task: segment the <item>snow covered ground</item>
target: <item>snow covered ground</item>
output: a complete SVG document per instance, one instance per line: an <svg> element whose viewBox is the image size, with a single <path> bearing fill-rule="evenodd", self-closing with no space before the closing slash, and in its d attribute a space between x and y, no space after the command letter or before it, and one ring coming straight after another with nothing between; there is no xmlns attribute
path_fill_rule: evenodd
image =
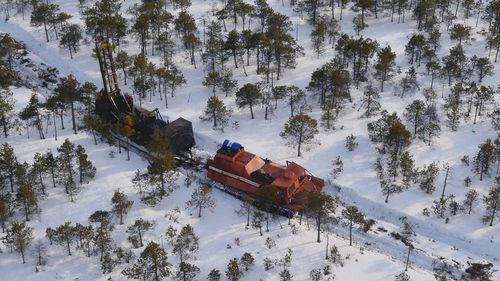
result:
<svg viewBox="0 0 500 281"><path fill-rule="evenodd" d="M368 137L366 126L370 120L361 119L356 105L360 103L362 91L352 88L353 103L344 109L338 122L344 128L331 131L321 130L318 138L321 143L298 158L278 135L290 114L284 101L269 121L264 120L263 108L255 109L256 119L251 121L248 110L238 110L234 103L234 97L224 97L224 101L234 112L230 122L239 121L239 129L229 127L222 133L212 130L208 124L200 121L199 117L211 92L201 84L204 76L203 67L193 68L182 54L177 54L176 61L188 82L169 102L168 110L156 96L153 101L144 103L147 108L159 107L163 116L173 119L181 116L192 121L198 148L213 153L224 138L242 143L247 150L279 162L294 160L316 175L327 179L332 168L331 161L339 154L344 162L344 173L333 182L342 188L339 192L329 184L325 192L337 195L347 204L354 204L369 217L377 221L375 228L382 226L389 232L376 231L365 234L355 232L356 245L351 247L346 239L347 229L340 225L331 231L330 243L338 246L343 256L350 256L343 267L332 267L337 280L391 280L404 269L407 248L388 234L393 231L401 231L400 216L406 216L415 226L415 243L417 250L412 253L411 280L435 280L432 274L433 262L440 257L457 261L465 266L467 262L492 262L497 270L500 263L500 224L489 228L479 221L485 210L482 203L469 215L460 214L451 218L447 224L440 218L422 216L422 210L440 197L439 188L433 195L425 194L416 187L391 197L389 203L385 204L373 166L378 153ZM76 144L84 145L97 169L97 178L84 188L72 204L61 189L49 190L49 196L39 204L42 212L28 224L34 228L35 240L46 241L45 232L46 227L55 227L67 221L86 224L90 214L99 209L110 210L112 191L119 189L136 202L126 218L126 224L140 217L156 221L155 230L146 234L146 240L161 241L168 226L193 225L201 243L196 265L202 270L199 279L203 280L212 267L224 271L230 258L239 257L245 252L251 252L256 259L256 267L245 275L244 280L279 280L278 269L263 271L262 261L265 257L281 258L289 247L293 252L292 273L295 280L308 280L310 269L324 267L325 234L322 243L315 243L315 229L310 230L303 224L296 235L292 234L286 220L272 223L270 232L261 237L255 229L245 230L245 220L234 213L240 202L222 192L214 192L218 205L213 213L206 212L200 220L183 207L195 187L183 187L183 176L179 180L180 188L154 208L142 204L130 180L137 169L145 170L146 163L134 154L129 162L123 153L112 159L108 157L109 151L118 149L104 144L94 145L92 138L81 131L77 136L67 129L59 135L58 141L54 141L49 132L46 140L27 139L25 135L9 137L6 141L13 146L20 161L31 161L35 152L54 151L66 137ZM415 139L410 147L418 168L433 161L449 162L453 167L448 183L447 194L453 193L461 202L468 189L462 184L465 177L470 176L474 188L483 196L495 182L493 177L482 180L459 160L467 154L472 159L477 150L477 146L487 138L496 138L488 119L483 115L476 124L462 123L458 131L453 132L443 125L441 135L429 146ZM58 48L56 40L46 43L42 29L31 27L28 19L23 21L20 16L14 16L7 22L0 22L0 30L25 43L30 53L36 60L58 68L61 76L72 74L81 81L89 81L101 86L97 62L91 55L93 44L86 45L70 60L67 50ZM21 265L19 256L4 251L0 256L0 272L3 280L105 280L110 277L100 274L98 257L87 258L81 253L68 257L60 246L50 246L48 264L38 273L34 272L34 259L29 257L26 265ZM318 59L310 48L310 25L291 10L287 3L283 8L280 1L269 1L273 9L290 16L293 23L298 25L298 39L307 54L300 58L296 69L286 71L277 85L296 85L303 88L309 83L310 73L333 57L335 51L329 50ZM376 19L369 17L367 29L361 35L378 40L381 46L388 44L398 53L397 64L404 72L409 67L403 50L409 36L416 30L415 21L407 19L405 24L390 23L390 18ZM381 96L382 107L401 116L406 105L422 95L418 93L401 98L395 95L397 89L391 84ZM473 33L476 40L466 47L467 55L487 55L483 36L476 33L481 28L475 28ZM80 23L76 1L59 1L60 9L73 15L72 21ZM210 1L195 0L189 11L198 18L210 9ZM240 86L248 82L258 81L254 67L249 67L247 78L240 69L234 71ZM129 247L126 237L126 226L117 225L113 233L115 243L123 247ZM22 108L29 98L31 89L13 89L17 108ZM345 9L341 32L353 35L352 22L353 12ZM345 150L344 139L352 133L357 137L360 146L352 152ZM440 55L445 55L453 45L443 25ZM140 52L133 38L128 38L129 43L123 46L131 55ZM176 207L180 208L178 224L165 216ZM498 70L494 76L484 78L484 84L494 85L500 81ZM268 250L264 244L266 237L272 237L278 245ZM318 119L321 113L315 100L311 99L313 107L312 116ZM115 280L125 279L120 273L122 266L110 275ZM419 82L424 86L431 84L427 76L419 75ZM439 91L450 92L447 85L437 84ZM170 263L177 264L178 258L169 254ZM125 1L124 9L138 1ZM445 180L442 172L437 179L439 184ZM238 236L242 245L236 246L234 240ZM500 273L496 272L493 279L500 280ZM470 19L469 26L475 26L475 19ZM425 72L423 65L417 72ZM153 57L153 61L159 62L159 57ZM50 93L40 90L45 95Z"/></svg>

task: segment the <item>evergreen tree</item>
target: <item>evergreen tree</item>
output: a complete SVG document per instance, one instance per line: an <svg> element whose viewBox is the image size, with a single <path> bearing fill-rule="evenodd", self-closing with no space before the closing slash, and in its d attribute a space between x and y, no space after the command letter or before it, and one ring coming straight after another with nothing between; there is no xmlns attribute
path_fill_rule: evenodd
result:
<svg viewBox="0 0 500 281"><path fill-rule="evenodd" d="M36 195L33 191L31 184L26 182L20 185L17 193L16 194L16 201L19 206L24 214L25 215L25 219L26 221L30 221L30 217L34 210L37 206L37 199Z"/></svg>
<svg viewBox="0 0 500 281"><path fill-rule="evenodd" d="M485 203L486 209L486 215L482 218L483 222L488 223L489 223L489 226L493 226L493 222L495 218L499 216L498 211L500 207L500 187L492 187L489 192L488 195L483 197L483 202Z"/></svg>
<svg viewBox="0 0 500 281"><path fill-rule="evenodd" d="M404 97L405 93L410 92L410 93L415 91L419 89L419 85L417 81L416 72L415 68L414 67L410 67L401 81L402 94L401 95L402 99Z"/></svg>
<svg viewBox="0 0 500 281"><path fill-rule="evenodd" d="M437 176L439 173L439 168L436 162L432 162L432 163L428 165L424 165L419 174L420 178L420 183L419 185L422 190L429 194L433 193L436 187L435 184L435 180Z"/></svg>
<svg viewBox="0 0 500 281"><path fill-rule="evenodd" d="M361 225L365 222L365 218L363 213L362 213L354 206L347 206L342 212L342 216L348 221L349 225L349 234L350 246L352 246L352 231L353 225L357 224Z"/></svg>
<svg viewBox="0 0 500 281"><path fill-rule="evenodd" d="M188 281L196 280L196 276L199 274L200 270L196 265L185 262L182 262L179 264L179 268L176 274L175 279L175 280Z"/></svg>
<svg viewBox="0 0 500 281"><path fill-rule="evenodd" d="M317 230L317 242L319 243L321 242L320 237L321 230L322 225L331 222L333 214L334 214L337 206L337 199L327 194L324 194L315 192L309 194L305 208L307 215L313 218L315 222Z"/></svg>
<svg viewBox="0 0 500 281"><path fill-rule="evenodd" d="M310 145L314 142L315 136L319 132L317 128L317 121L305 114L301 113L290 118L285 125L284 129L279 135L286 140L288 145L294 148L297 147L297 156L301 157L301 150L302 146L306 146Z"/></svg>
<svg viewBox="0 0 500 281"><path fill-rule="evenodd" d="M138 243L138 247L142 247L144 246L143 241L143 237L144 233L148 231L154 227L154 222L148 221L141 218L136 220L135 220L134 224L133 224L128 227L126 232L130 234L129 238L127 239L130 241L137 241Z"/></svg>
<svg viewBox="0 0 500 281"><path fill-rule="evenodd" d="M101 0L94 2L94 5L84 10L82 14L84 20L87 33L95 39L99 36L103 36L111 39L114 44L119 45L121 39L126 35L127 25L127 20L120 14L122 4L120 0Z"/></svg>
<svg viewBox="0 0 500 281"><path fill-rule="evenodd" d="M33 184L36 184L40 186L41 192L44 196L45 194L45 187L44 180L46 176L50 173L50 167L48 166L47 159L46 159L44 154L41 154L37 152L34 156L33 163L30 170L29 175L30 173L30 177L33 181Z"/></svg>
<svg viewBox="0 0 500 281"><path fill-rule="evenodd" d="M50 28L51 24L54 20L60 7L56 4L49 4L42 2L37 5L35 5L31 15L31 25L38 27L43 25L45 32L46 37L46 41L49 42L49 37L48 32Z"/></svg>
<svg viewBox="0 0 500 281"><path fill-rule="evenodd" d="M75 145L70 142L69 139L65 139L62 145L57 149L59 153L57 159L58 165L61 177L60 178L61 183L64 185L66 193L69 195L71 200L73 201L73 197L78 190L74 178L76 172L74 167L76 158Z"/></svg>
<svg viewBox="0 0 500 281"><path fill-rule="evenodd" d="M152 241L150 241L144 250L141 254L140 259L133 265L129 267L122 271L122 274L129 278L138 279L142 279L158 281L170 277L171 273L171 265L168 261L167 254L160 246L160 245Z"/></svg>
<svg viewBox="0 0 500 281"><path fill-rule="evenodd" d="M451 27L450 32L450 39L453 40L457 40L459 41L459 45L461 45L463 40L466 44L471 38L471 34L472 28L468 26L465 26L461 24L455 24Z"/></svg>
<svg viewBox="0 0 500 281"><path fill-rule="evenodd" d="M77 238L77 231L76 227L72 226L71 227L71 222L65 222L65 223L61 225L56 228L53 236L52 239L55 243L63 245L67 248L68 254L68 255L72 256L71 249L71 245Z"/></svg>
<svg viewBox="0 0 500 281"><path fill-rule="evenodd" d="M59 43L60 47L65 47L69 50L71 60L73 57L73 53L75 53L78 51L80 43L82 36L80 26L77 24L70 24L72 25L65 26L62 31L63 33Z"/></svg>
<svg viewBox="0 0 500 281"><path fill-rule="evenodd" d="M122 50L118 52L116 56L115 61L118 66L122 71L123 72L124 84L127 85L128 69L131 65L132 63L131 59L128 54L128 53L123 50Z"/></svg>
<svg viewBox="0 0 500 281"><path fill-rule="evenodd" d="M234 258L230 260L227 266L227 270L225 272L226 277L231 281L236 281L240 280L243 276L243 272L239 265L238 259L236 258Z"/></svg>
<svg viewBox="0 0 500 281"><path fill-rule="evenodd" d="M175 240L173 249L173 253L178 255L181 262L185 262L190 259L195 257L195 253L199 251L199 240L198 236L194 233L194 229L189 224L182 227L180 232L177 236Z"/></svg>
<svg viewBox="0 0 500 281"><path fill-rule="evenodd" d="M2 237L3 243L14 249L15 251L20 253L22 257L23 265L25 262L25 253L27 249L31 243L33 239L33 233L32 235L33 229L25 225L25 223L13 223L9 229L7 229L7 233L5 237Z"/></svg>
<svg viewBox="0 0 500 281"><path fill-rule="evenodd" d="M68 76L60 79L60 80L56 87L55 91L59 99L65 104L69 105L71 110L72 123L72 127L75 134L77 133L76 119L75 110L75 103L81 101L82 97L82 91L80 83L75 79L73 75Z"/></svg>
<svg viewBox="0 0 500 281"><path fill-rule="evenodd" d="M494 67L491 63L488 58L484 57L476 58L478 57L473 57L472 60L474 62L473 65L475 71L478 77L478 82L481 83L484 77L488 76L492 76L494 74L493 69L494 71Z"/></svg>
<svg viewBox="0 0 500 281"><path fill-rule="evenodd" d="M478 146L479 150L474 159L474 164L473 168L475 172L480 174L480 181L482 181L484 175L489 175L492 164L495 162L496 156L496 150L494 145L491 140L492 139L487 139L484 143Z"/></svg>
<svg viewBox="0 0 500 281"><path fill-rule="evenodd" d="M0 125L2 129L4 137L7 138L11 129L15 127L14 116L14 106L15 102L14 101L12 92L6 89L0 88Z"/></svg>
<svg viewBox="0 0 500 281"><path fill-rule="evenodd" d="M326 19L327 18L320 18L320 19L311 32L310 36L311 38L311 47L315 52L317 56L318 60L321 54L324 53L325 49L325 44L328 28L328 23Z"/></svg>
<svg viewBox="0 0 500 281"><path fill-rule="evenodd" d="M9 179L9 183L11 188L11 192L14 193L14 173L18 163L14 150L8 143L3 143L3 144L0 150L0 174L1 176Z"/></svg>
<svg viewBox="0 0 500 281"><path fill-rule="evenodd" d="M0 197L0 225L2 229L2 233L5 233L6 228L6 224L8 220L11 216L13 212L13 202L14 204L12 197L10 193L5 193L7 194L1 194Z"/></svg>
<svg viewBox="0 0 500 281"><path fill-rule="evenodd" d="M220 271L216 269L212 269L209 273L207 279L207 280L212 281L220 281L221 275Z"/></svg>
<svg viewBox="0 0 500 281"><path fill-rule="evenodd" d="M381 49L377 54L377 62L375 66L376 73L373 75L381 81L381 92L385 91L384 90L384 82L389 80L392 78L394 70L396 54L392 50L390 46Z"/></svg>
<svg viewBox="0 0 500 281"><path fill-rule="evenodd" d="M379 100L380 96L378 92L378 89L372 86L374 85L370 84L369 84L365 87L365 91L363 93L363 99L360 108L364 107L366 111L362 114L362 118L363 117L369 118L377 114L380 110L381 106Z"/></svg>
<svg viewBox="0 0 500 281"><path fill-rule="evenodd" d="M475 189L471 189L466 193L465 198L463 202L464 209L467 211L467 214L471 214L472 209L479 199L479 194Z"/></svg>
<svg viewBox="0 0 500 281"><path fill-rule="evenodd" d="M203 115L199 117L203 121L213 121L213 129L220 129L223 131L226 126L227 126L229 119L231 115L231 110L227 109L222 100L215 96L213 96L208 99L206 107Z"/></svg>
<svg viewBox="0 0 500 281"><path fill-rule="evenodd" d="M236 103L239 108L249 107L251 115L251 118L254 119L253 107L259 104L260 101L262 97L262 94L257 87L253 84L247 83L241 88L236 93Z"/></svg>
<svg viewBox="0 0 500 281"><path fill-rule="evenodd" d="M192 193L191 198L190 200L186 202L186 207L189 208L193 208L198 210L198 217L201 217L202 209L208 209L212 210L216 207L216 202L214 198L212 197L211 193L212 189L209 186L205 185L199 188Z"/></svg>
<svg viewBox="0 0 500 281"><path fill-rule="evenodd" d="M75 150L79 174L79 180L80 184L84 182L87 182L95 177L96 169L90 160L88 160L88 156L85 150L82 145L78 145Z"/></svg>
<svg viewBox="0 0 500 281"><path fill-rule="evenodd" d="M413 136L415 137L417 136L417 132L421 132L423 125L424 127L425 117L426 117L424 112L426 107L423 101L416 99L418 100L415 100L409 105L405 108L404 116L407 121L407 122L411 124L413 128Z"/></svg>
<svg viewBox="0 0 500 281"><path fill-rule="evenodd" d="M100 254L100 261L102 261L106 253L111 249L111 245L113 241L111 234L112 229L113 231L113 226L111 223L111 215L108 211L98 210L89 216L89 222L94 223L98 223L98 227L95 230L94 239L94 243L96 247L96 251Z"/></svg>
<svg viewBox="0 0 500 281"><path fill-rule="evenodd" d="M37 96L35 92L31 96L28 104L19 114L20 119L25 121L29 124L27 125L28 135L29 138L29 129L30 125L35 126L39 134L40 139L45 139L43 130L42 117L42 105Z"/></svg>
<svg viewBox="0 0 500 281"><path fill-rule="evenodd" d="M147 144L147 148L151 155L148 159L149 164L148 167L148 172L150 175L150 182L157 187L142 199L154 205L157 201L163 199L164 196L168 196L175 187L176 172L175 171L175 161L172 153L169 149L169 141L159 130L155 130L151 139Z"/></svg>
<svg viewBox="0 0 500 281"><path fill-rule="evenodd" d="M128 200L128 198L126 194L117 190L116 190L113 195L111 202L113 207L112 209L112 213L120 218L120 224L123 224L123 216L126 215L128 211L132 206L134 202L130 200Z"/></svg>
<svg viewBox="0 0 500 281"><path fill-rule="evenodd" d="M261 237L263 234L262 230L264 219L265 221L265 216L263 212L256 210L253 213L251 224L252 228L254 228L259 229L259 233Z"/></svg>

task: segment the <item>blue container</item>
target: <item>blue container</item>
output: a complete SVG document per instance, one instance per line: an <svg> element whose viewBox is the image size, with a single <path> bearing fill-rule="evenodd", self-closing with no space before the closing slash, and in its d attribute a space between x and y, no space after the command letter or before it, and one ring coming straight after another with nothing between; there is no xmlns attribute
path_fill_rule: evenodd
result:
<svg viewBox="0 0 500 281"><path fill-rule="evenodd" d="M222 145L222 149L226 149L230 147L230 141L227 139L225 139Z"/></svg>
<svg viewBox="0 0 500 281"><path fill-rule="evenodd" d="M234 142L236 143L232 143L231 146L231 151L236 153L237 152L241 149L242 145L241 147L241 144Z"/></svg>

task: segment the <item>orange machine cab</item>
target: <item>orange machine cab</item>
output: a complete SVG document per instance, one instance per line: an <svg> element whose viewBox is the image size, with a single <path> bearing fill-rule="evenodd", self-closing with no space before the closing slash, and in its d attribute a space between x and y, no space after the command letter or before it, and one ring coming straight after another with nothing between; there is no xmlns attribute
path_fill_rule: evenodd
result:
<svg viewBox="0 0 500 281"><path fill-rule="evenodd" d="M208 168L208 177L214 181L238 190L254 198L259 198L260 190L263 186L274 186L277 191L277 196L282 199L282 206L299 212L304 206L307 193L314 192L320 192L325 185L324 180L313 176L304 168L293 162L286 162L286 165L278 164L248 152L238 143L232 143L228 140L225 140L213 159Z"/></svg>

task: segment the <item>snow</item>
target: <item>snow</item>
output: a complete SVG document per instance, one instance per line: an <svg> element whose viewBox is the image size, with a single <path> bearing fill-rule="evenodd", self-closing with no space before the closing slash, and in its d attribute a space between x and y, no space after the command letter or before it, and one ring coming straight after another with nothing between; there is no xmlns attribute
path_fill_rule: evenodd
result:
<svg viewBox="0 0 500 281"><path fill-rule="evenodd" d="M344 173L333 181L341 190L328 185L325 192L337 195L347 204L354 204L369 217L378 221L374 228L382 226L389 232L354 233L355 247L348 246L348 229L341 225L333 228L329 243L337 245L343 256L350 255L344 267L332 267L337 280L390 280L404 269L407 248L388 234L393 231L401 231L400 216L406 216L415 226L415 243L417 250L412 253L411 280L434 280L432 276L433 260L444 256L449 262L453 259L465 266L467 262L492 262L497 269L500 264L500 223L492 227L481 224L480 219L485 210L482 203L469 215L458 214L447 224L440 218L422 216L422 209L431 206L433 200L439 199L444 173L437 178L437 190L431 195L425 194L415 186L404 192L391 197L389 203L385 204L373 167L377 154L374 145L369 141L366 124L374 119L360 119L361 112L357 112L363 89L352 89L353 103L346 106L338 122L344 128L331 131L321 130L318 138L321 144L304 153L302 157L296 157L296 151L285 146L279 134L289 115L289 108L282 101L270 120L264 120L263 108L255 109L256 120L251 120L249 110L236 108L233 97L223 97L224 103L234 111L230 122L239 121L239 130L229 127L222 133L212 130L209 124L201 122L199 117L211 92L200 84L204 76L201 60L197 56L198 69L191 67L183 53L179 52L175 60L188 82L169 102L168 110L157 97L144 105L149 108L159 108L163 116L172 120L180 116L192 121L198 148L211 154L225 138L243 143L247 150L278 162L289 160L296 161L317 176L330 179L331 161L339 154L344 162ZM89 215L96 210L109 210L113 191L119 189L127 194L135 203L126 218L126 224L140 217L156 221L155 229L146 234L145 240L163 241L166 228L171 225L179 229L184 224L191 224L200 238L200 250L196 264L201 270L200 281L214 268L224 271L229 259L250 251L256 259L256 266L244 276L244 280L278 280L279 268L267 272L263 270L262 261L265 257L282 258L288 248L293 250L292 274L295 280L307 280L310 269L324 267L325 234L322 243L315 243L316 232L303 224L296 235L291 234L287 221L282 217L283 230L277 222L272 222L270 232L261 237L255 229L245 230L245 220L234 213L240 202L226 194L214 190L217 206L213 213L205 212L200 220L183 207L195 187L184 187L182 174L178 182L181 187L154 208L142 204L130 181L136 169L145 170L146 164L139 156L132 154L129 162L123 152L112 159L107 154L118 149L104 144L94 145L91 137L82 132L75 135L67 127L54 141L50 128L46 140L27 139L25 135L9 137L6 141L13 146L20 161L31 161L35 152L55 151L67 137L73 142L84 146L97 169L97 178L84 187L73 204L60 188L48 190L49 196L40 203L41 212L28 224L34 228L35 240L47 243L45 228L55 227L67 221L87 224ZM457 201L461 201L468 189L463 184L464 177L471 176L472 187L484 196L494 183L494 176L481 181L459 159L466 154L472 159L479 145L487 138L497 137L487 117L482 116L477 123L462 122L458 131L452 132L442 124L442 134L429 146L415 139L410 148L418 168L433 161L448 162L453 167L448 182L447 194L455 193ZM93 44L84 45L71 61L67 50L59 48L55 39L46 44L43 29L31 27L19 14L0 24L0 32L8 32L18 40L23 41L35 62L57 67L61 76L72 74L82 82L89 81L101 86L97 62L91 56ZM61 246L48 246L48 264L38 273L34 272L35 258L28 257L26 265L22 265L17 254L10 254L6 248L0 256L0 270L3 280L107 280L108 276L101 275L98 257L87 258L79 251L69 258ZM278 85L296 85L303 88L308 84L311 72L335 56L330 48L319 60L310 48L309 35L312 28L286 5L282 7L280 1L269 1L272 8L290 16L293 23L298 25L298 39L307 54L299 59L295 70L286 70ZM381 46L390 45L397 54L397 63L403 73L392 80L397 82L409 66L404 55L404 46L409 36L416 31L415 23L407 15L406 24L391 23L390 18L376 19L369 17L367 29L361 32L363 36L378 40ZM383 108L401 115L406 105L421 97L420 93L399 97L394 83L389 83L380 100ZM465 47L467 55L487 55L483 36L478 34L480 26L474 29L475 40ZM260 80L253 66L246 69L250 76L245 77L241 69L233 70L239 85ZM26 88L13 88L17 109L22 109L33 91ZM76 1L58 1L62 10L72 14L74 23L81 23ZM198 20L211 8L207 1L194 0L190 11ZM126 225L117 225L113 233L115 244L129 248L126 238ZM346 9L341 24L343 32L353 35L352 22L353 12ZM455 42L451 42L443 25L440 56L446 55ZM344 148L344 138L353 133L360 144L352 153ZM121 46L131 54L137 54L139 50L133 38L127 38L128 43ZM423 65L417 70L422 88L430 84ZM484 78L484 84L494 86L500 79L496 62L496 75ZM168 219L165 215L177 207L181 210L177 215L181 224ZM278 246L271 249L264 248L265 237L272 237ZM313 118L319 118L320 111L316 101L311 98ZM119 272L127 265L120 265L110 276L119 281L124 278ZM446 84L435 84L439 94L450 92ZM170 262L176 265L178 260L167 246ZM129 6L139 1L125 1L123 12ZM236 246L233 240L240 237L241 246ZM40 93L47 96L50 92L39 88ZM474 27L475 19L471 18L467 23ZM160 63L159 57L153 57L153 62ZM124 91L131 92L130 88L123 86ZM500 279L498 271L493 278ZM445 118L440 107L441 119ZM138 257L140 250L133 250Z"/></svg>

